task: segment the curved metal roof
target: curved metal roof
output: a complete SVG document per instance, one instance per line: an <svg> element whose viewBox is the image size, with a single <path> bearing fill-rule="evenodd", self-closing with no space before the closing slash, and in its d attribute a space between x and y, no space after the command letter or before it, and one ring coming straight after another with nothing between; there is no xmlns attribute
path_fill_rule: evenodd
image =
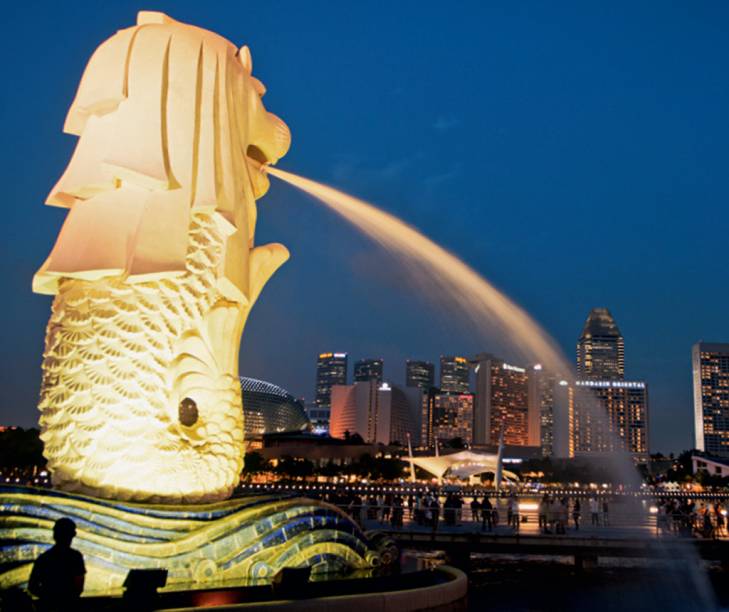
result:
<svg viewBox="0 0 729 612"><path fill-rule="evenodd" d="M266 393L284 398L293 397L291 394L284 389L272 383L254 378L240 376L241 389L245 392Z"/></svg>

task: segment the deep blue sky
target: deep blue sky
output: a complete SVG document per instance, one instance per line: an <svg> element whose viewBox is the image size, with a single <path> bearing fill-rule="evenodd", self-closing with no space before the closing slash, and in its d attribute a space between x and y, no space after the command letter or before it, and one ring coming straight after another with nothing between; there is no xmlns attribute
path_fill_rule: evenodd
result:
<svg viewBox="0 0 729 612"><path fill-rule="evenodd" d="M213 30L252 49L255 73L268 87L265 104L292 127L293 147L280 166L340 187L402 217L463 258L533 314L573 359L575 339L591 306L609 306L625 336L628 375L649 381L653 450L677 450L692 445L690 348L696 340L729 341L729 36L728 2L437 2L187 2L33 2L5 7L1 34L2 68L0 175L4 199L2 253L4 292L0 310L4 322L0 423L34 424L44 330L51 299L30 293L31 277L53 244L65 213L42 202L67 161L76 140L60 130L89 53L116 29L132 25L138 9L162 10L174 17ZM302 396L312 397L316 354L322 350L345 350L351 357L384 356L386 377L400 381L406 357L436 360L441 353L508 352L498 341L498 329L478 337L407 288L403 272L339 219L285 185L275 184L259 206L258 242L280 241L290 247L292 258L267 286L248 323L242 350L241 373L271 380Z"/></svg>

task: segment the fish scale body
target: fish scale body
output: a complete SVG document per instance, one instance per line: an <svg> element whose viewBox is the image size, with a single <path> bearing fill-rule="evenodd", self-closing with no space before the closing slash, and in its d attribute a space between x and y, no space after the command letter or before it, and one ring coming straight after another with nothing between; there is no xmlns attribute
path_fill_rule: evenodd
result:
<svg viewBox="0 0 729 612"><path fill-rule="evenodd" d="M226 498L237 483L242 464L243 414L236 372L223 372L205 333L209 316L218 305L229 306L217 288L215 272L221 258L223 241L211 216L195 214L191 223L185 273L175 278L132 283L116 276L92 281L64 278L55 297L47 330L40 404L42 437L54 486L71 491L106 497L154 502L177 501L200 502ZM189 426L181 422L179 407L185 397L194 400L199 414L196 422ZM242 317L241 309L224 308L227 317Z"/></svg>

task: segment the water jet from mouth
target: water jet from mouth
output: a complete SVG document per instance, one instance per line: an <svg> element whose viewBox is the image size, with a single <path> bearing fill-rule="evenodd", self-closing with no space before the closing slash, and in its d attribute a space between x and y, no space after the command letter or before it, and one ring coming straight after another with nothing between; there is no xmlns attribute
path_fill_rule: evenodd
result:
<svg viewBox="0 0 729 612"><path fill-rule="evenodd" d="M309 194L349 222L393 255L409 274L408 280L423 287L424 295L437 297L458 307L473 324L476 332L483 332L484 326L497 329L527 364L539 363L560 378L575 381L573 371L554 341L526 312L461 260L398 218L364 201L318 182L266 165L263 170ZM684 559L675 559L666 551L663 586L676 602L674 609L715 609L715 601L705 573L700 568L701 561L693 550L686 548ZM623 484L638 487L641 481L628 453L617 452L606 458L608 470L613 471ZM595 421L600 421L607 432L606 414L599 402L587 400L587 408ZM619 449L625 441L615 439L614 448ZM617 431L610 434L618 438Z"/></svg>
<svg viewBox="0 0 729 612"><path fill-rule="evenodd" d="M485 336L485 331L497 331L500 339L505 340L510 350L521 358L523 365L539 364L559 380L566 380L571 385L575 379L573 370L554 341L529 314L461 260L400 219L364 201L323 184L267 165L265 171L302 190L327 206L385 249L407 271L407 281L417 285L429 299L436 299L450 307L456 306L471 323L474 334ZM612 449L625 448L627 441L619 439L616 428L612 427L604 407L594 398L587 396L580 399L595 426L613 438ZM617 452L605 458L606 463L625 485L639 486L640 479L627 452Z"/></svg>
<svg viewBox="0 0 729 612"><path fill-rule="evenodd" d="M461 260L398 218L364 201L312 180L269 166L265 171L302 190L320 201L394 255L410 274L409 281L427 286L429 295L436 294L459 308L479 330L486 326L497 328L503 333L516 353L527 362L541 364L557 375L568 378L571 370L555 343L527 313Z"/></svg>

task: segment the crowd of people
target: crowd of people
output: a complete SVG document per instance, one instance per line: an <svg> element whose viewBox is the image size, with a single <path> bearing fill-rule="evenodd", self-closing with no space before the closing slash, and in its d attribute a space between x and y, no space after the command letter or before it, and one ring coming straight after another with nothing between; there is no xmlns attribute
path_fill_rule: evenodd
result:
<svg viewBox="0 0 729 612"><path fill-rule="evenodd" d="M697 505L696 501L689 499L665 499L658 502L657 507L657 528L660 533L666 534L670 533L688 536L699 535L705 538L723 537L727 535L727 509L718 502L710 503L701 502Z"/></svg>
<svg viewBox="0 0 729 612"><path fill-rule="evenodd" d="M323 499L337 506L348 514L360 525L375 523L382 526L389 525L395 528L402 527L405 516L416 525L437 529L440 525L457 526L469 521L480 526L482 531L493 531L501 519L497 503L488 496L474 496L469 505L470 517L463 515L464 497L453 492L447 493L444 500L434 489L407 495L385 493L361 495L356 492L326 494ZM539 526L546 533L563 533L567 525L568 505L566 498L558 499L545 495L539 506ZM520 511L517 495L512 492L506 500L506 525L518 532L521 522L527 520ZM580 515L580 503L577 499L571 506L575 527L579 529ZM607 506L605 502L603 523L607 523Z"/></svg>
<svg viewBox="0 0 729 612"><path fill-rule="evenodd" d="M323 497L324 500L335 505L348 514L360 525L364 525L366 521L384 526L389 525L395 528L403 526L403 521L406 513L409 520L420 526L429 526L436 530L441 521L446 525L453 526L460 524L463 519L462 514L463 498L453 493L447 494L442 504L439 495L434 491L425 491L421 493L407 495L388 493L361 495L357 492L328 494Z"/></svg>
<svg viewBox="0 0 729 612"><path fill-rule="evenodd" d="M454 492L439 493L434 489L411 494L339 492L324 495L323 499L335 505L348 514L359 524L370 528L374 525L402 528L406 519L420 527L429 527L435 530L443 526L475 525L485 532L491 532L502 522L517 533L522 523L530 519L521 508L517 495L513 492L504 499L487 496L464 496ZM569 530L579 531L584 524L594 527L610 527L610 502L608 496L574 497L558 496L545 493L538 502L536 510L539 531L544 534L564 534ZM726 508L719 503L697 502L687 499L667 499L658 503L656 522L658 532L709 537L727 537Z"/></svg>

